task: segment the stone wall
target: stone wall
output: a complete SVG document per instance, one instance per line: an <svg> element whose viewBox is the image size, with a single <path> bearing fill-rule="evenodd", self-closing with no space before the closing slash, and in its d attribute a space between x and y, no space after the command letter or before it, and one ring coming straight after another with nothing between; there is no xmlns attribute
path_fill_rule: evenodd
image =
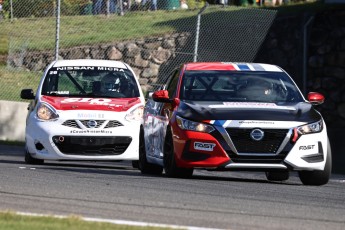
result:
<svg viewBox="0 0 345 230"><path fill-rule="evenodd" d="M105 44L89 46L82 46L65 49L61 49L59 53L59 59L98 59L119 60L128 63L133 69L136 74L143 89L145 92L152 85L158 83L164 83L158 79L158 77L161 65L176 57L176 53L185 46L190 35L189 33L176 33L163 36L143 39L139 39L132 41L124 41L113 44ZM32 71L43 71L55 58L53 51L49 51L45 52L28 52L15 54L8 57L8 64L13 67L17 68L20 67Z"/></svg>

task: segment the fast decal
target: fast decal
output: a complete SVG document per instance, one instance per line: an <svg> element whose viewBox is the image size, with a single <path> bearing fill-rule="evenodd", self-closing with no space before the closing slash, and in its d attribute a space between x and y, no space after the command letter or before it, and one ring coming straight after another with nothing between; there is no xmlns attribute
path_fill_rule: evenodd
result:
<svg viewBox="0 0 345 230"><path fill-rule="evenodd" d="M211 143L195 142L194 143L194 149L198 150L207 151L213 151L213 149L216 145L217 144Z"/></svg>
<svg viewBox="0 0 345 230"><path fill-rule="evenodd" d="M109 103L113 100L110 99L102 98L67 98L63 100L62 99L61 103L77 103L75 102L82 103L87 103L91 105L102 105L118 107L123 107L123 105Z"/></svg>
<svg viewBox="0 0 345 230"><path fill-rule="evenodd" d="M315 145L301 145L303 146L299 146L299 150L313 150L315 147Z"/></svg>

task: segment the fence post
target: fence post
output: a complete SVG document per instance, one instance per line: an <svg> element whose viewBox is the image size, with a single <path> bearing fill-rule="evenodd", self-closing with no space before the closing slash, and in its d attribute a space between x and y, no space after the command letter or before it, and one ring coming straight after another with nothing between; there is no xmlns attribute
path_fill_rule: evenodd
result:
<svg viewBox="0 0 345 230"><path fill-rule="evenodd" d="M56 31L55 48L55 60L58 60L59 48L59 39L60 23L60 6L61 0L55 0L57 1L56 14Z"/></svg>
<svg viewBox="0 0 345 230"><path fill-rule="evenodd" d="M13 4L12 0L10 0L10 13L11 17L10 21L13 22Z"/></svg>
<svg viewBox="0 0 345 230"><path fill-rule="evenodd" d="M307 85L307 44L307 28L309 25L313 20L314 16L311 16L305 24L304 23L303 30L303 75L302 73L303 79L303 94L306 95Z"/></svg>
<svg viewBox="0 0 345 230"><path fill-rule="evenodd" d="M206 4L202 7L198 13L197 19L196 36L195 40L194 57L193 62L197 62L198 50L199 37L200 29L200 25L201 15L203 11L207 8L208 4L206 1Z"/></svg>

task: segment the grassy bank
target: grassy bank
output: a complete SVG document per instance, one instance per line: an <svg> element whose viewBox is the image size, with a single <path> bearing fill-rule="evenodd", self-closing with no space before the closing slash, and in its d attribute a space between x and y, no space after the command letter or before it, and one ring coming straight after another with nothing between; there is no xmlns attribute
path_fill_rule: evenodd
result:
<svg viewBox="0 0 345 230"><path fill-rule="evenodd" d="M196 24L196 20L199 9L195 10L184 10L166 11L160 10L155 12L139 11L127 12L124 16L120 16L113 14L108 16L102 15L61 16L60 25L60 48L65 48L84 45L99 44L160 35L186 29L194 32ZM56 20L54 17L44 17L42 18L22 18L16 19L12 22L9 20L1 21L0 26L1 36L3 40L0 44L0 54L7 50L4 46L9 40L11 44L10 49L25 50L53 50L55 46ZM215 5L209 6L202 14L210 14L219 17L219 12L230 12L248 9L276 10L281 14L293 14L307 12L315 12L327 9L336 9L345 8L345 5L326 5L322 2L318 1L301 4L291 4L278 7L237 7L231 6L223 8ZM217 21L221 22L223 18L216 18L211 21Z"/></svg>
<svg viewBox="0 0 345 230"><path fill-rule="evenodd" d="M13 213L7 212L0 212L0 229L5 230L23 230L21 229L30 230L66 230L64 229L73 230L92 230L96 229L109 230L154 230L167 229L169 228L149 227L143 227L124 225L118 225L109 223L99 222L91 222L82 220L79 216L73 216L66 218L60 218L37 216L32 216L18 215Z"/></svg>
<svg viewBox="0 0 345 230"><path fill-rule="evenodd" d="M21 101L28 101L26 100L21 100L20 95L21 89L27 88L31 88L35 91L37 89L42 73L38 72L31 72L24 70L13 69L9 69L5 66L0 66L0 84L1 88L0 95L0 100Z"/></svg>

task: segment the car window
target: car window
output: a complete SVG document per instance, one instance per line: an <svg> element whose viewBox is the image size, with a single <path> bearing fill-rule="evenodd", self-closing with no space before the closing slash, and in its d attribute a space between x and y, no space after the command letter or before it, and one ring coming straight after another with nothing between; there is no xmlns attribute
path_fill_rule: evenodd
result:
<svg viewBox="0 0 345 230"><path fill-rule="evenodd" d="M270 72L248 71L188 71L184 74L180 95L180 99L202 101L219 101L242 102L296 102L303 101L303 98L299 90L295 84L287 74L283 72Z"/></svg>
<svg viewBox="0 0 345 230"><path fill-rule="evenodd" d="M169 93L169 97L171 98L175 96L178 82L179 76L179 71L177 70L175 71L174 71L168 83L167 88L167 89Z"/></svg>
<svg viewBox="0 0 345 230"><path fill-rule="evenodd" d="M48 71L43 84L42 91L42 95L60 96L97 97L109 97L118 98L139 97L140 95L138 86L132 73L128 69L123 69L100 67L81 67L68 67L52 68Z"/></svg>

